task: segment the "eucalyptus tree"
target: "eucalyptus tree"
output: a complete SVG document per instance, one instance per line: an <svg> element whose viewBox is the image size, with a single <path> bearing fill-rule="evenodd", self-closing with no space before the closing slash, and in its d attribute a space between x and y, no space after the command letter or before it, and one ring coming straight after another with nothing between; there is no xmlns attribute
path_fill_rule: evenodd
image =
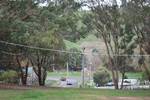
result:
<svg viewBox="0 0 150 100"><path fill-rule="evenodd" d="M88 0L88 5L93 13L93 24L95 27L98 33L98 36L102 38L104 41L105 45L107 49L109 68L111 71L114 84L116 89L118 89L118 85L119 77L118 73L120 64L119 65L121 55L128 54L132 54L133 52L133 48L135 48L134 43L135 43L134 38L134 34L130 28L130 24L128 24L123 12L120 6L118 5L116 0L112 1L114 2L109 2L105 0Z"/></svg>
<svg viewBox="0 0 150 100"><path fill-rule="evenodd" d="M38 5L40 2L41 1L35 2L35 0L1 0L0 3L0 40L2 40L15 43L19 43L25 45L27 45L26 41L27 41L29 36L33 33L35 33L39 31L41 26L38 20L39 20L40 11L41 11L39 7L38 9ZM17 55L10 58L13 59L9 62L13 63L17 63L19 64L14 66L18 66L18 72L21 79L22 84L25 85L26 85L27 77L28 73L28 68L29 64L28 57L27 49L25 48L19 47L14 45L14 46L9 45L5 45L0 48L4 51L9 52L16 54L20 54L22 55ZM23 71L23 67L21 63L23 60L25 64L26 63L24 67L25 67L25 71ZM11 55L7 55L8 59ZM0 57L3 59L5 59L1 57L3 56ZM8 64L7 68L9 66ZM8 63L7 61L6 63Z"/></svg>
<svg viewBox="0 0 150 100"><path fill-rule="evenodd" d="M54 0L56 1L51 1L51 4L49 1L49 5L45 8L48 10L53 13L53 22L55 22L57 28L57 32L61 34L62 34L62 36L66 39L74 42L78 40L79 39L85 35L83 34L86 34L88 29L85 24L84 21L85 16L86 16L85 12L81 10L82 4L76 0Z"/></svg>
<svg viewBox="0 0 150 100"><path fill-rule="evenodd" d="M33 36L30 36L30 38L28 42L28 44L32 45L33 46L39 47L40 48L31 49L29 50L30 54L29 59L31 63L38 78L39 84L41 86L45 85L45 81L47 74L47 70L50 66L52 64L51 62L53 53L57 52L57 54L60 54L62 49L63 50L65 49L65 45L61 36L58 34L52 31L49 31L45 33L38 33ZM46 49L40 49L42 48L48 48ZM58 50L58 51L54 51L57 50ZM60 53L59 51L60 50Z"/></svg>
<svg viewBox="0 0 150 100"><path fill-rule="evenodd" d="M82 65L81 58L81 53L80 55L81 51L76 48L72 48L68 51L70 52L72 52L68 54L68 61L69 67L73 68L71 67L76 68L78 68L76 67L81 68L81 63Z"/></svg>
<svg viewBox="0 0 150 100"><path fill-rule="evenodd" d="M140 55L150 55L150 47L149 49L150 45L150 33L149 35L150 31L149 29L150 23L150 4L149 0L130 0L127 4L126 9L127 9L126 13L128 16L130 23L130 24L132 27L137 37L137 47L138 45ZM148 67L149 61L148 62L149 58L149 56L147 60L147 57L141 56L139 60L139 65L142 66L143 69L145 69L145 71L150 81L150 68Z"/></svg>
<svg viewBox="0 0 150 100"><path fill-rule="evenodd" d="M2 40L19 44L26 45L30 45L28 41L30 41L31 37L35 36L38 38L39 36L39 41L35 41L38 43L41 42L42 45L42 43L40 39L43 37L40 38L39 32L42 34L49 30L54 30L54 28L57 28L55 22L51 21L52 20L54 12L51 12L46 9L45 10L45 7L38 6L42 3L46 1L47 0L1 0L0 3L0 40ZM3 50L8 52L17 53L15 54L21 53L21 55L16 55L15 59L14 57L11 62L14 62L14 58L18 64L20 76L22 80L22 84L25 85L26 85L27 76L28 72L28 67L30 64L29 58L31 53L29 49L21 46L14 46L6 45L0 48ZM24 66L26 70L23 73L21 62L23 61L27 61L25 66ZM58 35L53 34L56 39L56 37ZM51 43L53 46L53 42L48 42ZM37 33L39 35L34 35ZM8 56L7 56L8 58L10 57Z"/></svg>

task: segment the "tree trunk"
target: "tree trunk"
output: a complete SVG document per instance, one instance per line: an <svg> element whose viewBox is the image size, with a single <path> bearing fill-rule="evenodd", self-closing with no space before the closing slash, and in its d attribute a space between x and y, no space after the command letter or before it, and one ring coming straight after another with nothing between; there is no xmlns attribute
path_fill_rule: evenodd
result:
<svg viewBox="0 0 150 100"><path fill-rule="evenodd" d="M144 69L148 77L148 78L150 82L150 73L149 69L145 63L145 58L144 61L142 63ZM142 44L139 45L140 49L140 54L143 55L144 53L143 49L144 49Z"/></svg>
<svg viewBox="0 0 150 100"><path fill-rule="evenodd" d="M19 68L20 72L20 76L22 85L27 85L27 81L28 71L29 62L28 61L26 65L25 68L26 66L25 72L26 73L24 73L19 59L17 55L16 60L17 61Z"/></svg>
<svg viewBox="0 0 150 100"><path fill-rule="evenodd" d="M42 67L38 66L38 77L39 85L42 86L42 82L40 81L42 81L41 74L41 68Z"/></svg>
<svg viewBox="0 0 150 100"><path fill-rule="evenodd" d="M119 89L118 86L118 79L116 78L115 77L114 82L115 89Z"/></svg>
<svg viewBox="0 0 150 100"><path fill-rule="evenodd" d="M123 89L123 84L125 75L124 71L122 74L122 78L121 85L120 89Z"/></svg>
<svg viewBox="0 0 150 100"><path fill-rule="evenodd" d="M115 83L115 89L119 89L118 82L118 70L114 71L116 72Z"/></svg>
<svg viewBox="0 0 150 100"><path fill-rule="evenodd" d="M39 83L39 86L45 86L45 80L41 80Z"/></svg>
<svg viewBox="0 0 150 100"><path fill-rule="evenodd" d="M109 65L111 69L112 77L113 82L115 87L115 89L119 89L118 86L118 82L117 71L116 73L114 69L113 71L113 67L111 58L108 59L110 59L109 63L110 61Z"/></svg>
<svg viewBox="0 0 150 100"><path fill-rule="evenodd" d="M107 52L109 59L108 57L109 61L109 66L111 70L112 75L112 79L114 83L115 89L118 89L118 80L116 76L118 75L115 74L115 70L113 68L114 64L113 63L113 59L111 57L108 45L107 41L104 35L102 35L102 36L104 40L105 46L106 46Z"/></svg>
<svg viewBox="0 0 150 100"><path fill-rule="evenodd" d="M46 74L46 70L42 70L42 67L39 66L38 69L38 78L39 86L44 86L45 84Z"/></svg>
<svg viewBox="0 0 150 100"><path fill-rule="evenodd" d="M145 70L146 75L147 74L149 82L150 80L150 72L145 63L144 61L143 66Z"/></svg>
<svg viewBox="0 0 150 100"><path fill-rule="evenodd" d="M27 81L28 73L29 61L28 61L25 67L25 71L24 80L25 85L27 85Z"/></svg>

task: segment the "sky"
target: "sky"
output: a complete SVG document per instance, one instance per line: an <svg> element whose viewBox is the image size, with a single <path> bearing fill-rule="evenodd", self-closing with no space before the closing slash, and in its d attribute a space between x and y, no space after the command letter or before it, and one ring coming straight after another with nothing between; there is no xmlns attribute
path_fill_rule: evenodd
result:
<svg viewBox="0 0 150 100"><path fill-rule="evenodd" d="M83 6L82 9L84 10L88 10L90 9L86 6ZM41 3L40 6L47 6L47 2L43 3ZM120 5L121 5L121 0L117 0L117 4ZM106 1L108 3L110 3L114 0L103 0ZM75 0L80 2L81 1L89 1L87 0Z"/></svg>
<svg viewBox="0 0 150 100"><path fill-rule="evenodd" d="M106 3L111 4L111 2L114 0L104 0ZM82 9L86 10L90 10L89 9L87 6L85 6L83 7L82 8ZM117 0L117 3L120 7L121 3L121 0ZM85 0L83 1L87 1L89 0ZM81 0L77 0L79 1ZM105 4L105 3L104 2L104 4Z"/></svg>

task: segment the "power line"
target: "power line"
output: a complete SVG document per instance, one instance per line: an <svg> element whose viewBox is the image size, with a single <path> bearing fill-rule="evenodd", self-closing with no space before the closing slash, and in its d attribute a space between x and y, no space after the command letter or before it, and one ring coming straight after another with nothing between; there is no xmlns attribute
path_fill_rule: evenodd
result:
<svg viewBox="0 0 150 100"><path fill-rule="evenodd" d="M74 53L81 54L85 54L87 53L75 52L71 52L63 50L59 50L46 48L37 47L33 46L29 46L20 44L12 43L4 41L0 41L0 43L6 44L14 46L23 47L33 49L39 50L50 51L56 52L67 53Z"/></svg>
<svg viewBox="0 0 150 100"><path fill-rule="evenodd" d="M41 50L48 51L59 52L64 53L77 54L81 54L88 55L92 52L83 52L85 53L77 52L71 52L63 50L58 50L54 49L44 48L39 47L31 46L20 44L12 43L4 41L0 41L0 43L1 43L14 46L23 47L32 49ZM128 56L133 57L140 57L141 56L150 57L150 55L137 55L133 54L135 55L122 54L118 55L119 54L109 54L112 56L119 56L130 57ZM98 54L94 54L94 55L105 56L109 56L107 54L103 54L97 53ZM6 53L9 54L9 52Z"/></svg>

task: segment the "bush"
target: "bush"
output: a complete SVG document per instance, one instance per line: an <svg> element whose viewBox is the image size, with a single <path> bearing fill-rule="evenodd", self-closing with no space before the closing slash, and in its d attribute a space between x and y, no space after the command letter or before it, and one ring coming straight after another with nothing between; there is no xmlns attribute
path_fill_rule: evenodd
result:
<svg viewBox="0 0 150 100"><path fill-rule="evenodd" d="M123 79L128 79L128 76L126 75L124 75Z"/></svg>
<svg viewBox="0 0 150 100"><path fill-rule="evenodd" d="M99 86L103 86L110 81L110 75L107 69L103 68L101 68L96 72L94 73L93 77L94 83L95 83Z"/></svg>
<svg viewBox="0 0 150 100"><path fill-rule="evenodd" d="M16 71L15 71L9 70L11 71L6 71L1 73L0 80L1 81L8 83L18 83L18 75Z"/></svg>
<svg viewBox="0 0 150 100"><path fill-rule="evenodd" d="M143 72L142 73L142 80L148 80L149 79L148 76L145 71Z"/></svg>

